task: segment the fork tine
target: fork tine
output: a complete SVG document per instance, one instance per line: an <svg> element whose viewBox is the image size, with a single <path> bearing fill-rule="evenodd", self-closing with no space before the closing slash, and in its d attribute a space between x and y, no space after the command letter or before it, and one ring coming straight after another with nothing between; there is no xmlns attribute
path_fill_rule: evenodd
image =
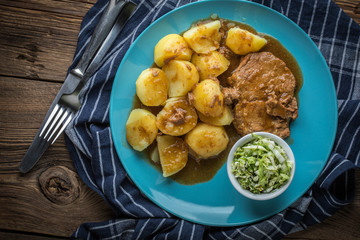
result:
<svg viewBox="0 0 360 240"><path fill-rule="evenodd" d="M58 132L54 139L51 143L52 145L64 130L66 127L70 122L73 117L73 113L68 109L64 115L61 119L56 127L56 128L49 138L49 140L50 140L52 136L56 131L59 127L62 122L62 126L61 128ZM66 121L65 119L66 117Z"/></svg>
<svg viewBox="0 0 360 240"><path fill-rule="evenodd" d="M50 127L48 128L46 133L44 137L42 137L46 140L48 135L51 133L54 126L58 121L64 111L64 110L59 104L59 109L57 113L52 120L51 123Z"/></svg>
<svg viewBox="0 0 360 240"><path fill-rule="evenodd" d="M57 121L57 124L53 130L52 128L52 132L51 134L48 138L47 141L51 141L50 140L54 134L55 134L57 130L64 121L66 117L67 117L70 112L68 109L65 111L64 112L65 108L62 108L63 112L62 110L63 114L62 114L60 119L61 120Z"/></svg>
<svg viewBox="0 0 360 240"><path fill-rule="evenodd" d="M69 111L70 113L70 114L67 118L65 122L64 122L62 127L57 134L54 139L51 143L52 144L56 141L59 136L64 130L70 122L73 117L73 113Z"/></svg>
<svg viewBox="0 0 360 240"><path fill-rule="evenodd" d="M59 109L59 105L57 103L56 105L51 113L44 126L39 136L40 138L44 132L47 128L47 127L52 120L54 116L58 110Z"/></svg>

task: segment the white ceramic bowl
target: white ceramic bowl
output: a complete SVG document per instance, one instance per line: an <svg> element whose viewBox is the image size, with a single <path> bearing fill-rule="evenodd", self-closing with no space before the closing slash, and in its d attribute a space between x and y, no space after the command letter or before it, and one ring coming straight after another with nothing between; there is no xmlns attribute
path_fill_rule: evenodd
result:
<svg viewBox="0 0 360 240"><path fill-rule="evenodd" d="M291 183L293 179L295 171L295 159L292 151L288 144L281 138L273 134L265 132L255 132L253 134L271 139L284 149L288 156L290 160L293 164L289 181L284 185L280 188L274 191L269 193L265 193L255 194L247 190L243 189L237 180L234 176L231 171L231 164L233 160L236 149L241 146L253 140L255 138L250 134L244 136L237 141L233 146L228 156L227 163L227 170L229 178L232 184L237 191L244 196L251 199L258 200L268 200L276 197L283 193L288 187Z"/></svg>

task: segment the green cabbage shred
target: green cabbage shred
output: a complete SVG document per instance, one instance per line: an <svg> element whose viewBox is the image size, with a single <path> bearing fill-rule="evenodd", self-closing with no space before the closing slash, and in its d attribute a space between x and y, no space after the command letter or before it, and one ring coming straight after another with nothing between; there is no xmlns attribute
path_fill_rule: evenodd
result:
<svg viewBox="0 0 360 240"><path fill-rule="evenodd" d="M274 191L287 183L291 175L292 163L283 148L269 138L263 137L253 134L255 139L241 147L238 147L235 152L233 161L231 165L232 173L240 184L242 188L247 190L255 194L269 193Z"/></svg>

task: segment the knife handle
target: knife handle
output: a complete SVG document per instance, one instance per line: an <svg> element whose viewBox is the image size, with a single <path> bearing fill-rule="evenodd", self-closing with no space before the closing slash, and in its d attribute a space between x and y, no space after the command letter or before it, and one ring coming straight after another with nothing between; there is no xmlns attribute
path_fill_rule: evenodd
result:
<svg viewBox="0 0 360 240"><path fill-rule="evenodd" d="M91 77L102 63L104 60L104 58L108 52L110 48L122 30L126 23L128 19L129 19L136 7L135 3L129 2L127 3L126 3L117 19L105 40L103 42L99 49L92 60L84 74L83 78L81 79L80 86L82 88L90 77Z"/></svg>
<svg viewBox="0 0 360 240"><path fill-rule="evenodd" d="M71 71L75 74L81 79L93 58L101 45L109 33L122 9L128 1L122 0L110 0L107 7L101 17L98 24L95 29L93 33L89 43L84 52L79 62L76 67Z"/></svg>
<svg viewBox="0 0 360 240"><path fill-rule="evenodd" d="M127 2L121 11L119 15L111 29L109 33L104 40L86 70L81 77L79 76L80 81L77 85L75 89L71 94L74 92L80 93L81 90L89 79L102 64L105 59L104 58L108 52L110 48L122 30L128 20L137 6L131 2ZM77 69L76 68L72 70L73 74Z"/></svg>

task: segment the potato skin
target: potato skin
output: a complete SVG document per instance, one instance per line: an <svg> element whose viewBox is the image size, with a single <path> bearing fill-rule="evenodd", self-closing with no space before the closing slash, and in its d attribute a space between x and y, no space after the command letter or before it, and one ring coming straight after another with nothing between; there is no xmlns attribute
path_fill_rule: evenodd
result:
<svg viewBox="0 0 360 240"><path fill-rule="evenodd" d="M228 144L229 140L228 136L224 128L220 126L214 126L209 124L203 123L198 123L196 127L188 133L185 137L185 141L191 149L197 156L195 156L201 159L205 159L216 156L220 153L225 150Z"/></svg>
<svg viewBox="0 0 360 240"><path fill-rule="evenodd" d="M240 29L239 27L236 27L229 29L225 42L226 46L230 48L233 52L240 55L244 55L251 52L256 52L260 50L267 42L266 39L265 39L250 32L246 30Z"/></svg>
<svg viewBox="0 0 360 240"><path fill-rule="evenodd" d="M202 80L210 78L215 78L227 70L230 64L229 60L225 58L222 54L217 51L211 51L210 53L206 54L193 54L191 62L199 69L200 79Z"/></svg>
<svg viewBox="0 0 360 240"><path fill-rule="evenodd" d="M167 135L157 136L157 143L160 159L160 161L164 177L168 177L175 174L181 170L186 166L188 159L188 147L182 138L178 137L170 136Z"/></svg>
<svg viewBox="0 0 360 240"><path fill-rule="evenodd" d="M128 142L132 147L134 149L138 151L142 151L150 145L156 138L158 131L156 124L156 117L150 112L146 110L142 109L135 109L131 111L126 124L126 138Z"/></svg>
<svg viewBox="0 0 360 240"><path fill-rule="evenodd" d="M194 64L188 61L180 60L172 60L162 68L165 73L167 77L169 84L168 94L170 98L173 97L178 97L185 96L193 87L199 80L199 74Z"/></svg>
<svg viewBox="0 0 360 240"><path fill-rule="evenodd" d="M219 48L220 45L221 35L219 31L221 24L219 20L216 20L211 22L195 26L185 32L183 35L184 38L191 48L197 53L201 53L206 54Z"/></svg>
<svg viewBox="0 0 360 240"><path fill-rule="evenodd" d="M168 63L171 60L185 60L190 61L192 55L192 51L183 37L177 34L169 34L159 40L154 49L154 62L155 62L157 66L161 67Z"/></svg>
<svg viewBox="0 0 360 240"><path fill-rule="evenodd" d="M230 125L234 119L232 111L230 107L225 105L223 113L220 116L216 117L208 117L199 112L198 111L198 116L199 118L202 122L217 126L221 126Z"/></svg>
<svg viewBox="0 0 360 240"><path fill-rule="evenodd" d="M165 105L163 109L157 114L156 119L156 124L160 131L165 134L173 136L180 136L185 134L195 127L197 123L198 117L195 108L189 104L185 97L181 97L179 98L172 98L167 100Z"/></svg>
<svg viewBox="0 0 360 240"><path fill-rule="evenodd" d="M167 100L167 94L169 85L168 80L165 73L161 69L157 68L148 68L143 71L139 76L136 82L136 93L142 103L147 106L159 106Z"/></svg>
<svg viewBox="0 0 360 240"><path fill-rule="evenodd" d="M218 83L211 79L205 79L196 85L195 89L192 92L193 100L193 104L197 110L206 116L213 117L217 117L221 115L223 111L224 107L224 100L223 93L221 92L219 83Z"/></svg>

